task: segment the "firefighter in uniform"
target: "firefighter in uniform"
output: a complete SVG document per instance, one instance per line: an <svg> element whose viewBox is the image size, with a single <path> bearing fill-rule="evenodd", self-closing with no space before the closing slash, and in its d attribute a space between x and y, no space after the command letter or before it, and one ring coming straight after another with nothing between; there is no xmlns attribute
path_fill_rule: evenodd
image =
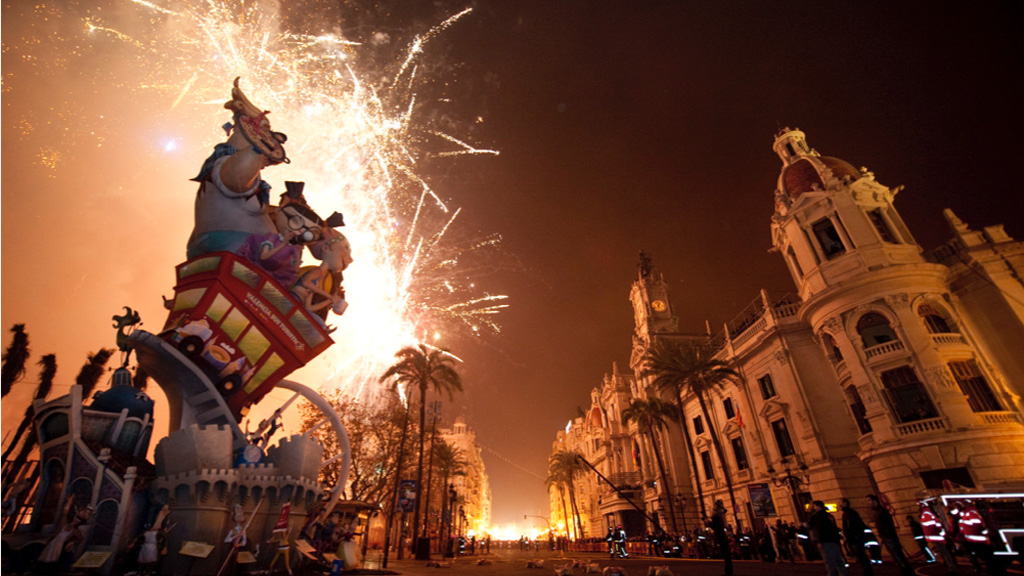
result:
<svg viewBox="0 0 1024 576"><path fill-rule="evenodd" d="M965 545L969 552L981 559L985 565L990 576L1001 576L1006 574L1006 568L1001 559L994 554L989 535L989 530L982 515L971 500L965 500L961 511L960 530Z"/></svg>
<svg viewBox="0 0 1024 576"><path fill-rule="evenodd" d="M924 537L928 544L938 555L943 561L946 566L947 574L957 574L957 564L955 559L947 546L946 538L947 534L945 528L927 502L923 501L919 503L920 513L920 522Z"/></svg>

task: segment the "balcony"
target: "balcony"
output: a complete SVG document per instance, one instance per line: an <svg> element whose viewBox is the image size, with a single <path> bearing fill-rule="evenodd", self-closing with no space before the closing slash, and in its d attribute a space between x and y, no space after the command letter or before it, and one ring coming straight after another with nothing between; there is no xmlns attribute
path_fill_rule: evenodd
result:
<svg viewBox="0 0 1024 576"><path fill-rule="evenodd" d="M979 413L985 423L991 425L1018 424L1023 423L1019 414L1015 412L1005 411L996 411L992 412L985 412Z"/></svg>
<svg viewBox="0 0 1024 576"><path fill-rule="evenodd" d="M633 472L622 472L610 474L608 478L611 484L612 484L621 490L634 489L640 489L642 485L643 481L641 473L638 470Z"/></svg>
<svg viewBox="0 0 1024 576"><path fill-rule="evenodd" d="M903 437L918 434L945 430L948 426L944 418L940 417L936 417L897 425L895 429L897 436Z"/></svg>
<svg viewBox="0 0 1024 576"><path fill-rule="evenodd" d="M905 348L901 340L893 340L864 349L865 356L867 360L877 360L888 356L897 352L903 351Z"/></svg>
<svg viewBox="0 0 1024 576"><path fill-rule="evenodd" d="M958 333L932 333L931 337L934 343L939 346L954 345L967 345L962 335Z"/></svg>

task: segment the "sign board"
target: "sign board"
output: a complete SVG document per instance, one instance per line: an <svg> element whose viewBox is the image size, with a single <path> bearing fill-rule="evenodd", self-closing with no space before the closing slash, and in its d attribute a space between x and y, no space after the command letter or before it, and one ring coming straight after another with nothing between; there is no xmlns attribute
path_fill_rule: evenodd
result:
<svg viewBox="0 0 1024 576"><path fill-rule="evenodd" d="M749 496L750 504L753 510L753 515L758 518L773 517L777 515L772 493L767 483L761 483L757 484L749 484L747 488Z"/></svg>
<svg viewBox="0 0 1024 576"><path fill-rule="evenodd" d="M237 553L237 563L242 564L249 564L256 563L257 560L251 552L243 550Z"/></svg>
<svg viewBox="0 0 1024 576"><path fill-rule="evenodd" d="M96 569L102 566L113 553L110 551L85 551L72 566L76 568Z"/></svg>
<svg viewBox="0 0 1024 576"><path fill-rule="evenodd" d="M404 480L400 482L398 507L402 512L412 512L415 510L417 495L417 482L414 480Z"/></svg>
<svg viewBox="0 0 1024 576"><path fill-rule="evenodd" d="M199 558L207 558L214 549L214 545L202 542L194 541L184 541L180 553L181 555Z"/></svg>
<svg viewBox="0 0 1024 576"><path fill-rule="evenodd" d="M295 548L302 553L311 553L316 552L314 548L307 540L303 539L297 539L294 544Z"/></svg>

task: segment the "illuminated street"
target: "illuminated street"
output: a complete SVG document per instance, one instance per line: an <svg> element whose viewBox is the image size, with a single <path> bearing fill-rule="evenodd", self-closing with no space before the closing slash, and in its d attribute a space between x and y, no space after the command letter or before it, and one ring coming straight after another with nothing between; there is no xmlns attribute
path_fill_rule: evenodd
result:
<svg viewBox="0 0 1024 576"><path fill-rule="evenodd" d="M435 574L506 576L522 575L527 576L551 574L556 568L576 560L582 560L588 563L595 562L602 568L612 566L624 568L627 576L646 576L650 567L667 566L675 576L717 576L722 574L722 562L718 560L703 560L639 557L611 562L602 554L565 554L548 551L533 552L505 549L493 549L490 555L461 557L446 568L426 567L426 562L407 560L389 562L389 569L407 576L423 576ZM783 574L788 576L809 575L820 576L826 572L822 562L785 564L740 560L734 562L734 576L765 576ZM888 561L873 568L876 576L897 576L900 572L893 563ZM922 576L938 576L945 573L941 565L916 565L916 573ZM526 568L527 562L543 558L545 564L539 569ZM860 572L856 565L851 565L848 572L852 576L859 576ZM490 565L476 565L481 558L491 561ZM1009 570L1010 574L1020 574L1024 572L1018 568ZM578 568L573 570L573 574L584 574L585 570ZM967 573L970 566L963 565L960 572Z"/></svg>

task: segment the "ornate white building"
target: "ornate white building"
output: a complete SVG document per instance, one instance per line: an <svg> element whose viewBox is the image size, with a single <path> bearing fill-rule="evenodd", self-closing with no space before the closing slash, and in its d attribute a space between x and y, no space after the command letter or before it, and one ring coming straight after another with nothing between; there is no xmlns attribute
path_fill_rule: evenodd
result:
<svg viewBox="0 0 1024 576"><path fill-rule="evenodd" d="M451 429L438 429L438 435L448 444L458 449L461 457L464 461L463 474L454 476L449 481L454 485L462 511L465 515L466 527L473 530L476 535L482 535L491 525L491 505L492 497L488 479L480 449L476 442L475 432L469 429L463 416L458 416Z"/></svg>
<svg viewBox="0 0 1024 576"><path fill-rule="evenodd" d="M554 449L577 448L614 484L634 489L648 515L668 530L690 529L715 499L731 502L710 430L718 434L731 475L736 506L728 521L746 527L780 516L796 521L811 498L832 502L847 496L858 508L869 491L879 493L895 507L898 517L915 511L918 498L952 484L992 492L1024 489L1024 354L1024 244L1008 236L1000 225L974 231L946 209L952 240L930 252L917 245L892 203L899 189L883 186L866 170L808 148L803 131L784 129L775 137L774 148L782 161L771 224L774 249L784 257L798 292L777 298L764 292L716 337L680 333L666 284L644 257L630 293L636 324L630 375L612 374L592 394L592 417L575 419L567 432L559 432ZM633 425L623 426L619 415L630 399L654 394L641 374L643 355L656 339L682 340L708 350L741 376L711 396L707 423L693 395L684 396L685 422L694 441L696 471L688 459L677 423L664 435L660 446L671 485L660 486L649 456L655 448ZM578 497L598 500L580 504L581 510L598 510L604 521L586 532L602 533L608 524L628 522L630 505L604 481L579 491ZM638 458L623 457L631 444ZM563 515L553 498L552 516Z"/></svg>

